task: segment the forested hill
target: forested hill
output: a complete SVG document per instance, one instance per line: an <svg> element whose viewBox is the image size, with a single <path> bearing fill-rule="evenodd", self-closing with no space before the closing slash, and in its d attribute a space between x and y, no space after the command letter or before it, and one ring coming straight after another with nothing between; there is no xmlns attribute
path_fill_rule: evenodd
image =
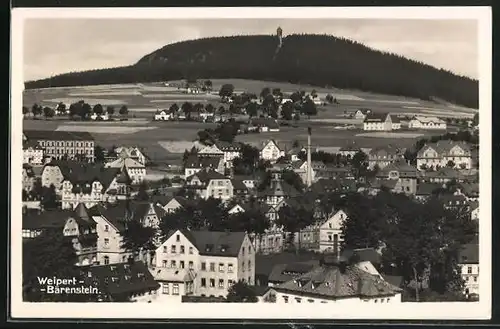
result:
<svg viewBox="0 0 500 329"><path fill-rule="evenodd" d="M168 45L140 59L136 64L124 67L63 74L48 79L26 82L26 89L48 87L161 81L188 78L210 78L214 79L237 78L300 83L323 87L331 86L343 89L355 89L379 93L414 97L424 99L439 98L452 103L478 108L478 81L464 77L395 55L374 50L353 41L324 35L291 35L284 38L282 47L275 57L278 41L276 36L257 35L209 38L180 42Z"/></svg>

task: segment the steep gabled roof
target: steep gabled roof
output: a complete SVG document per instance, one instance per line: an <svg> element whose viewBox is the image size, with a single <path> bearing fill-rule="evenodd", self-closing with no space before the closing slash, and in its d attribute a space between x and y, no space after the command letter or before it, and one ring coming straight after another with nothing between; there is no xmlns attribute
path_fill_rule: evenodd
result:
<svg viewBox="0 0 500 329"><path fill-rule="evenodd" d="M84 279L88 284L97 285L100 291L108 294L115 298L122 295L130 295L136 293L140 293L149 290L155 290L159 288L159 284L156 282L146 266L143 262L135 262L131 263L120 263L116 264L92 266L81 269Z"/></svg>
<svg viewBox="0 0 500 329"><path fill-rule="evenodd" d="M229 179L229 178L220 173L213 170L203 170L199 172L192 175L186 178L189 182L191 180L195 177L197 177L202 183L207 184L212 180L217 179Z"/></svg>
<svg viewBox="0 0 500 329"><path fill-rule="evenodd" d="M22 228L25 229L35 230L36 229L45 229L56 228L62 231L68 218L74 216L74 212L69 210L47 210L39 213L36 211L28 211L22 215Z"/></svg>
<svg viewBox="0 0 500 329"><path fill-rule="evenodd" d="M385 122L389 114L387 113L378 113L370 112L372 113L367 113L365 118L364 121L366 123L370 123Z"/></svg>
<svg viewBox="0 0 500 329"><path fill-rule="evenodd" d="M245 232L228 232L206 231L195 231L181 230L181 233L197 248L200 255L209 256L214 256L237 257L238 255L244 240L247 235ZM171 231L168 235L167 239L171 237L176 231Z"/></svg>
<svg viewBox="0 0 500 329"><path fill-rule="evenodd" d="M425 145L419 150L417 154L417 158L425 158L424 153L430 148L436 151L439 157L442 157L448 154L454 146L458 146L461 148L470 156L471 154L471 145L467 143L463 142L448 140L441 140L435 143L430 143Z"/></svg>

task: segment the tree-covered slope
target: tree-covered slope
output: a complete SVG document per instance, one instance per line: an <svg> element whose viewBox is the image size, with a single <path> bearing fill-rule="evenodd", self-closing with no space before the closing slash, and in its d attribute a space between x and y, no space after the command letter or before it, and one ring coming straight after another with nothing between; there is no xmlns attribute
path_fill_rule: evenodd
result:
<svg viewBox="0 0 500 329"><path fill-rule="evenodd" d="M307 84L318 86L331 86L343 89L355 89L380 93L413 97L424 99L438 98L454 103L471 107L478 107L478 81L464 77L395 55L374 50L353 41L324 35L291 35L284 38L282 48L275 54L279 40L273 36L258 35L209 38L180 42L168 45L142 58L134 65L123 67L63 74L48 79L26 82L26 88L40 88L47 87L159 81L187 78L210 78L214 79L237 78L288 82Z"/></svg>

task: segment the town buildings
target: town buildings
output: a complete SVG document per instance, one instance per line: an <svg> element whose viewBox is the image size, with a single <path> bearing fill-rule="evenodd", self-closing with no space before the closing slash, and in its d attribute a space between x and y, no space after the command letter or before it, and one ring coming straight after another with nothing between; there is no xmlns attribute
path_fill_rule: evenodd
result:
<svg viewBox="0 0 500 329"><path fill-rule="evenodd" d="M186 179L189 177L202 170L206 170L210 169L215 171L221 174L225 174L225 165L223 157L209 156L190 155L186 160L184 164L184 178Z"/></svg>
<svg viewBox="0 0 500 329"><path fill-rule="evenodd" d="M132 185L137 185L144 181L146 174L146 169L145 165L133 159L127 155L123 153L121 153L119 158L113 161L109 162L105 164L105 168L113 168L122 170L127 172L128 177L130 177Z"/></svg>
<svg viewBox="0 0 500 329"><path fill-rule="evenodd" d="M94 138L87 132L50 131L32 130L23 130L23 142L36 143L43 151L45 157L52 159L62 159L66 158L71 159L83 160L87 162L94 162Z"/></svg>
<svg viewBox="0 0 500 329"><path fill-rule="evenodd" d="M44 161L44 153L43 149L38 143L38 141L34 140L27 140L23 142L23 164L36 165L42 165Z"/></svg>
<svg viewBox="0 0 500 329"><path fill-rule="evenodd" d="M171 119L171 114L167 112L169 111L163 110L159 111L159 110L155 113L154 118L154 120L157 121L167 121Z"/></svg>
<svg viewBox="0 0 500 329"><path fill-rule="evenodd" d="M169 271L165 275L161 273L156 273L157 277L163 275L161 281L161 292L165 294L172 294L174 285L182 283L182 289L186 293L198 296L226 296L229 288L235 283L241 280L251 285L255 283L255 251L247 234L243 232L221 232L177 230L170 232L167 238L156 251L155 268L153 273L159 269L175 269L180 271Z"/></svg>
<svg viewBox="0 0 500 329"><path fill-rule="evenodd" d="M393 131L393 123L392 119L393 119L391 115L387 113L368 113L365 118L363 122L363 130L368 131Z"/></svg>
<svg viewBox="0 0 500 329"><path fill-rule="evenodd" d="M430 168L436 169L446 167L446 166L456 168L465 169L469 169L473 167L473 161L471 147L467 143L448 140L442 140L435 143L427 144L420 149L417 154L417 169L424 170Z"/></svg>
<svg viewBox="0 0 500 329"><path fill-rule="evenodd" d="M234 194L234 191L231 179L213 170L208 169L200 171L188 177L187 176L185 188L193 191L202 198L207 199L210 197L217 198L223 200L228 200L232 198Z"/></svg>
<svg viewBox="0 0 500 329"><path fill-rule="evenodd" d="M418 129L439 130L446 130L447 126L446 121L440 119L436 117L430 117L416 116L410 120L408 126L409 128L414 129Z"/></svg>
<svg viewBox="0 0 500 329"><path fill-rule="evenodd" d="M374 148L369 152L368 157L368 167L372 170L376 165L380 169L384 168L390 164L396 161L403 159L403 152L399 149L390 145L383 147L378 147Z"/></svg>

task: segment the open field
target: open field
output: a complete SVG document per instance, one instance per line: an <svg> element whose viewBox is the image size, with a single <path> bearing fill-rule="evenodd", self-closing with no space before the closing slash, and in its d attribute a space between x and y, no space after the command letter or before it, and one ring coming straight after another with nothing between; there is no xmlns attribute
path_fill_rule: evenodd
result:
<svg viewBox="0 0 500 329"><path fill-rule="evenodd" d="M356 135L358 137L364 137L385 138L398 139L401 138L408 138L415 139L423 136L424 134L419 133L397 132L369 132L365 133L361 133Z"/></svg>
<svg viewBox="0 0 500 329"><path fill-rule="evenodd" d="M190 95L181 93L174 87L165 87L158 84L143 84L111 85L42 89L25 91L23 101L25 106L31 107L35 103L52 106L59 102L69 103L84 100L93 105L100 102L103 106L112 105L116 107L127 104L130 113L128 121L101 122L76 122L55 118L51 120L24 120L25 129L77 131L88 131L95 137L97 144L107 148L113 145L133 145L143 148L154 161L177 161L184 148L191 148L199 130L217 125L192 122L151 122L154 112L159 108L167 108L175 102L179 103L187 101L204 103L209 102L216 106L220 105L217 91L223 83L232 83L236 90L259 94L263 87L280 88L285 94L299 90L312 91L312 87L281 83L236 79L224 80L212 80L214 90L212 94L198 94ZM307 139L307 126L313 127L313 146L323 149L332 149L354 144L361 148L371 148L391 144L404 148L413 146L416 140L424 136L439 135L442 131L420 131L409 133L381 133L363 132L358 129L353 130L341 129L334 127L341 125L361 125L361 120L349 119L345 116L360 108L369 108L376 112L386 112L403 115L432 115L444 117L472 117L477 110L427 101L355 91L319 88L315 88L322 99L330 92L341 104L318 106L318 115L308 120L304 117L296 124L296 128L289 126L282 126L281 131L258 134L245 134L237 136L237 141L258 145L270 138L289 145L295 140L305 143Z"/></svg>

